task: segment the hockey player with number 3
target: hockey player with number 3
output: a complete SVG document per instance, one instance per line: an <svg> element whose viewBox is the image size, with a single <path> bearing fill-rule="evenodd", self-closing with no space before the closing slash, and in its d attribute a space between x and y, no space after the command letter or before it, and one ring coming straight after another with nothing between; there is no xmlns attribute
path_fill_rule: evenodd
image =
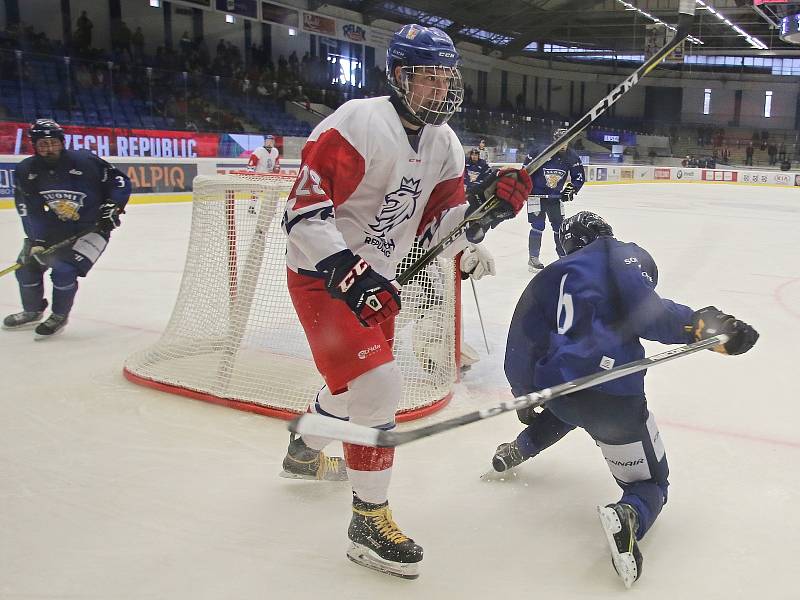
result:
<svg viewBox="0 0 800 600"><path fill-rule="evenodd" d="M730 356L747 352L757 342L758 334L751 326L711 306L696 310L657 296L658 268L649 253L634 243L624 243L614 238L611 226L595 213L582 211L563 222L558 233L566 255L537 273L520 297L510 325L504 369L514 397L526 394L644 358L641 338L669 344L684 344L723 334L731 336L728 342L712 349ZM614 566L627 588L641 575L642 563L638 542L654 523L667 499L668 469L665 451L653 414L649 412L644 391L644 370L549 402L544 409L519 409L518 418L527 426L514 441L499 445L492 462L495 471L504 472L537 455L576 427L584 428L599 446L613 476L623 493L620 501L597 509L610 546Z"/></svg>
<svg viewBox="0 0 800 600"><path fill-rule="evenodd" d="M416 242L425 248L447 234L484 200L482 196L466 203L463 183L464 159L461 143L447 123L463 100L460 58L450 38L440 29L408 24L394 34L387 51L387 75L392 92L390 96L348 101L315 128L303 149L298 177L288 198L283 224L287 237L288 285L293 304L306 334L317 367L326 384L311 403L309 411L379 429L393 429L403 381L392 353L394 319L401 307L401 293L394 281L397 266ZM323 454L328 439L292 436L283 462L284 476L310 479L349 480L354 490L347 556L357 564L404 578L416 578L423 551L393 521L387 499L395 449L344 444L344 461ZM527 172L510 169L498 172L496 196L502 201L466 236L478 242L484 232L521 210L532 185ZM447 249L452 257L467 245L459 239Z"/></svg>
<svg viewBox="0 0 800 600"><path fill-rule="evenodd" d="M120 216L130 196L131 186L129 178L114 166L87 150L66 150L64 130L56 122L49 119L38 119L30 126L29 135L36 154L18 163L15 173L15 204L26 235L18 260L22 266L16 272L23 308L22 312L9 315L3 321L3 329L22 329L35 324L41 319L48 304L44 296L43 275L50 268L53 287L51 315L34 329L37 339L45 339L61 332L66 325L78 288L78 278L86 276L107 246L112 230L120 225ZM48 247L83 232L87 232L69 245L52 253L42 254Z"/></svg>

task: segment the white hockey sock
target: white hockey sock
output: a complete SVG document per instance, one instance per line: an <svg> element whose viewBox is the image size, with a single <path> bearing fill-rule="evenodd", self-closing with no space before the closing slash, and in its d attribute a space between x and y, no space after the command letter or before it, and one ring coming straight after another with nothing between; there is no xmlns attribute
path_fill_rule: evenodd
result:
<svg viewBox="0 0 800 600"><path fill-rule="evenodd" d="M359 471L347 467L347 473L353 489L358 498L369 503L379 504L387 501L388 495L388 489L391 477L392 468L376 471Z"/></svg>
<svg viewBox="0 0 800 600"><path fill-rule="evenodd" d="M329 415L336 417L347 417L347 398L350 392L344 392L333 396L326 385L318 393L315 399L309 405L310 412L318 414ZM320 451L324 449L332 440L324 437L303 435L302 438L304 442L309 448Z"/></svg>

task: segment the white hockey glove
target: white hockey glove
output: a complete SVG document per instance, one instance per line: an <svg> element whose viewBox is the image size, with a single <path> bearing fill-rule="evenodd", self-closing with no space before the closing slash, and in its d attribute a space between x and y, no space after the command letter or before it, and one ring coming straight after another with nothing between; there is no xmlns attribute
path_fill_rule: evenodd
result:
<svg viewBox="0 0 800 600"><path fill-rule="evenodd" d="M496 273L494 260L489 251L480 245L469 244L462 254L460 261L460 270L462 274L468 276L474 280L478 280L487 275L495 275Z"/></svg>

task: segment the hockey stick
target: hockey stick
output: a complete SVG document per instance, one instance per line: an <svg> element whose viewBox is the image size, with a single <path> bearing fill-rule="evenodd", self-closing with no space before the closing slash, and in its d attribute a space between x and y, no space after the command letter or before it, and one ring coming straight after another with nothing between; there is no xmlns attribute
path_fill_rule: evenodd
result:
<svg viewBox="0 0 800 600"><path fill-rule="evenodd" d="M97 227L93 225L93 227L84 231L69 237L54 244L48 247L37 255L41 258L45 258L51 255L57 251L73 243L84 235L97 231ZM0 277L24 267L24 263L17 263L0 271Z"/></svg>
<svg viewBox="0 0 800 600"><path fill-rule="evenodd" d="M394 447L481 420L490 418L509 411L530 407L541 406L554 399L638 372L696 352L726 343L730 338L725 333L716 336L622 365L609 370L586 376L533 393L517 397L488 408L459 416L437 423L403 432L385 431L355 424L317 414L305 414L291 421L288 426L289 430L296 433L325 437L359 445L381 447Z"/></svg>
<svg viewBox="0 0 800 600"><path fill-rule="evenodd" d="M570 126L562 137L554 141L529 162L524 165L525 170L531 175L550 159L563 147L571 142L590 124L603 114L646 75L654 69L677 47L683 42L689 33L694 18L695 0L680 0L677 31L673 39L664 46L602 99L583 116ZM485 200L478 208L467 216L445 237L435 244L396 279L401 286L409 282L445 249L463 235L469 225L477 222L498 206L500 201L495 196L497 173L493 172L485 181L480 192Z"/></svg>
<svg viewBox="0 0 800 600"><path fill-rule="evenodd" d="M474 280L470 276L470 281L472 289L477 311L482 332L483 338L487 352L487 356L490 352L481 312Z"/></svg>

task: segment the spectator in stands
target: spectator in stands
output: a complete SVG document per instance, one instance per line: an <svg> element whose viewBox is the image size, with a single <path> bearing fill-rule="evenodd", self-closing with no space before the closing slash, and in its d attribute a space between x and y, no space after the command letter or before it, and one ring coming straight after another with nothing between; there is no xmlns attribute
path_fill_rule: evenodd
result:
<svg viewBox="0 0 800 600"><path fill-rule="evenodd" d="M486 141L484 138L480 138L478 147L480 159L486 161L488 164L489 158L489 152L486 146Z"/></svg>
<svg viewBox="0 0 800 600"><path fill-rule="evenodd" d="M767 148L767 152L769 159L769 165L774 166L777 162L777 157L778 151L777 147L774 142L768 144Z"/></svg>
<svg viewBox="0 0 800 600"><path fill-rule="evenodd" d="M748 145L745 150L745 166L753 166L753 160L754 148L752 140Z"/></svg>
<svg viewBox="0 0 800 600"><path fill-rule="evenodd" d="M89 18L86 11L84 9L79 17L76 24L76 29L73 40L76 48L79 53L87 51L91 48L93 23Z"/></svg>
<svg viewBox="0 0 800 600"><path fill-rule="evenodd" d="M144 38L142 30L140 26L138 26L133 34L132 33L131 41L134 53L134 58L138 61L142 61L144 57Z"/></svg>

